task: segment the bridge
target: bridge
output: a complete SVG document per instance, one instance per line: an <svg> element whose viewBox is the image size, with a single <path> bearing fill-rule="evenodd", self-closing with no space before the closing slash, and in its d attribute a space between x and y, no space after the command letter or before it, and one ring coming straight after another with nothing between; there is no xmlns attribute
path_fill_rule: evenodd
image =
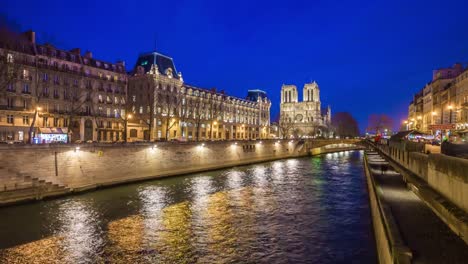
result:
<svg viewBox="0 0 468 264"><path fill-rule="evenodd" d="M327 153L340 151L359 150L366 148L364 144L361 139L305 139L303 145L304 143L303 150L300 151L305 151L312 155L315 155Z"/></svg>

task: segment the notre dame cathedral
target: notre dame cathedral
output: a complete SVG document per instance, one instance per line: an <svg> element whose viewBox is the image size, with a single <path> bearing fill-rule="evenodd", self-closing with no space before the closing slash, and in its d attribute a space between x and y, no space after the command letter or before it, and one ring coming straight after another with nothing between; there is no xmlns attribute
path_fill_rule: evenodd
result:
<svg viewBox="0 0 468 264"><path fill-rule="evenodd" d="M331 129L331 109L329 105L326 109L321 109L320 92L318 84L315 82L305 84L303 88L303 101L299 102L297 87L294 85L283 85L281 91L280 118L279 122L281 137L287 137L293 136L298 137L327 137L332 136Z"/></svg>

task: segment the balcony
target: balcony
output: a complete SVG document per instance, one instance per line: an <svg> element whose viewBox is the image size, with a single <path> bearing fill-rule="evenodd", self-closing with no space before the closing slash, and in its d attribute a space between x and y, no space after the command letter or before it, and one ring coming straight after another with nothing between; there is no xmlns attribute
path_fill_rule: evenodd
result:
<svg viewBox="0 0 468 264"><path fill-rule="evenodd" d="M54 94L53 98L54 96L54 99L59 99L61 97L57 94Z"/></svg>

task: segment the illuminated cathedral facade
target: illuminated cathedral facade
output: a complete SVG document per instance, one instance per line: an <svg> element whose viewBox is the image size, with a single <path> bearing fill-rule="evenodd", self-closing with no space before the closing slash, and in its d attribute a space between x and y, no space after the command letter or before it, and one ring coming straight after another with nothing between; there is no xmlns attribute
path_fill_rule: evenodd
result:
<svg viewBox="0 0 468 264"><path fill-rule="evenodd" d="M297 88L295 85L282 85L281 92L280 116L279 125L283 128L282 131L283 137L295 136L296 137L327 137L331 136L331 110L330 106L324 109L321 108L320 91L318 84L315 82L304 84L303 91L302 101L299 101L299 96Z"/></svg>

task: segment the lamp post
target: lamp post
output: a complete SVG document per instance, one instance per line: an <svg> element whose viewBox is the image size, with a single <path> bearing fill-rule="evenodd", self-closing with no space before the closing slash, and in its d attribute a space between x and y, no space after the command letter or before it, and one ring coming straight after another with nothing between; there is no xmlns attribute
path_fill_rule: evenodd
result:
<svg viewBox="0 0 468 264"><path fill-rule="evenodd" d="M39 106L35 108L33 119L29 130L29 140L30 144L33 144L34 142L34 136L32 135L35 135L34 129L35 125L36 122L39 117L39 111L43 110L41 109L43 108L39 107Z"/></svg>
<svg viewBox="0 0 468 264"><path fill-rule="evenodd" d="M404 123L406 126L406 130L409 130L409 125L407 120L405 120Z"/></svg>
<svg viewBox="0 0 468 264"><path fill-rule="evenodd" d="M453 106L451 105L449 105L448 108L450 111L449 122L451 125L452 121L452 112Z"/></svg>

